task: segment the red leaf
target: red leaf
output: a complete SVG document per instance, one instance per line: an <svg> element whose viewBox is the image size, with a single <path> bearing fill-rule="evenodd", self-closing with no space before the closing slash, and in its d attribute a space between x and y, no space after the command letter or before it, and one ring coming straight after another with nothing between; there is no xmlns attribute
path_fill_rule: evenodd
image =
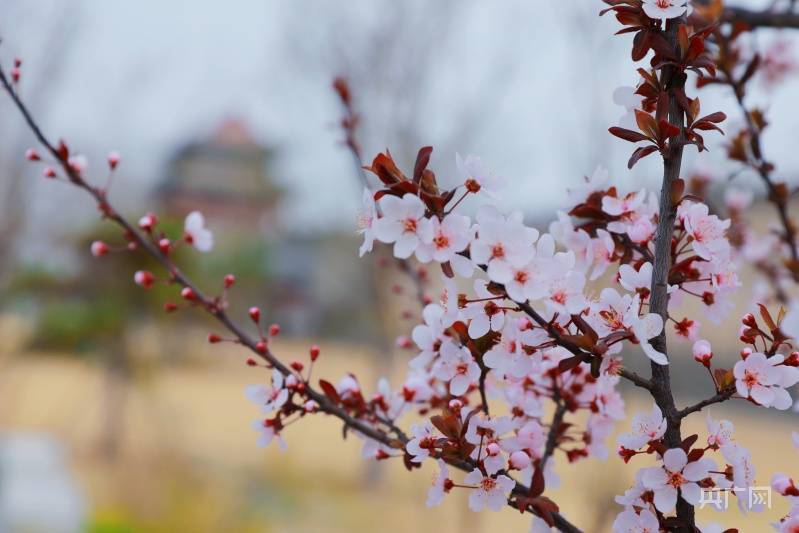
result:
<svg viewBox="0 0 799 533"><path fill-rule="evenodd" d="M433 148L430 146L426 146L421 148L418 152L416 161L414 169L413 180L415 183L419 183L422 177L423 171L427 168Z"/></svg>
<svg viewBox="0 0 799 533"><path fill-rule="evenodd" d="M337 405L341 403L341 399L337 392L336 388L329 382L325 380L320 379L319 383L320 387L328 398L335 404Z"/></svg>
<svg viewBox="0 0 799 533"><path fill-rule="evenodd" d="M627 141L632 142L638 142L651 140L646 136L641 133L631 130L619 127L611 127L608 131L613 135Z"/></svg>
<svg viewBox="0 0 799 533"><path fill-rule="evenodd" d="M628 169L632 169L635 164L641 159L649 155L658 150L657 146L652 145L648 146L639 148L634 151L628 162Z"/></svg>

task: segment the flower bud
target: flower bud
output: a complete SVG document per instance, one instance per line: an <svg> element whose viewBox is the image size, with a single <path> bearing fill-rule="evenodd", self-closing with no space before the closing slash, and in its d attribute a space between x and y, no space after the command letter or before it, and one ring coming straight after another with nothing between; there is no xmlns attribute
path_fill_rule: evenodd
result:
<svg viewBox="0 0 799 533"><path fill-rule="evenodd" d="M518 470L523 470L531 465L531 460L529 455L523 451L519 450L512 453L509 458L509 463L512 468Z"/></svg>
<svg viewBox="0 0 799 533"><path fill-rule="evenodd" d="M184 287L181 291L181 297L185 299L185 300L192 301L196 300L196 295L193 290L189 287Z"/></svg>
<svg viewBox="0 0 799 533"><path fill-rule="evenodd" d="M94 257L100 257L108 253L109 250L107 245L101 241L94 241L91 245L91 252Z"/></svg>
<svg viewBox="0 0 799 533"><path fill-rule="evenodd" d="M111 151L107 156L107 160L109 167L112 171L115 170L119 163L121 158L119 153L115 151Z"/></svg>
<svg viewBox="0 0 799 533"><path fill-rule="evenodd" d="M709 342L703 339L695 342L693 346L693 356L696 361L700 363L709 368L710 366L710 362L713 356L712 348Z"/></svg>
<svg viewBox="0 0 799 533"><path fill-rule="evenodd" d="M31 148L27 150L26 149L25 156L28 161L40 161L40 156L36 150L32 148Z"/></svg>
<svg viewBox="0 0 799 533"><path fill-rule="evenodd" d="M269 328L269 336L273 337L278 335L280 332L280 326L277 324L271 324Z"/></svg>
<svg viewBox="0 0 799 533"><path fill-rule="evenodd" d="M151 288L154 282L154 276L148 271L141 270L134 273L134 282L138 285L146 289Z"/></svg>
<svg viewBox="0 0 799 533"><path fill-rule="evenodd" d="M486 452L487 452L489 456L495 456L499 454L501 450L500 445L495 442L490 442L486 447Z"/></svg>
<svg viewBox="0 0 799 533"><path fill-rule="evenodd" d="M151 231L157 222L157 216L151 213L148 213L141 217L138 223L139 227L143 230L147 231Z"/></svg>
<svg viewBox="0 0 799 533"><path fill-rule="evenodd" d="M311 361L313 362L317 360L320 354L320 347L317 345L312 345L309 351Z"/></svg>
<svg viewBox="0 0 799 533"><path fill-rule="evenodd" d="M235 276L231 274L227 274L224 278L224 286L226 289L231 287L236 281L236 280Z"/></svg>
<svg viewBox="0 0 799 533"><path fill-rule="evenodd" d="M267 345L265 341L258 341L256 344L255 348L258 353L262 354L266 354L267 352Z"/></svg>
<svg viewBox="0 0 799 533"><path fill-rule="evenodd" d="M312 413L317 411L319 406L318 405L314 400L309 400L304 404L304 408L307 413Z"/></svg>
<svg viewBox="0 0 799 533"><path fill-rule="evenodd" d="M248 358L246 361L246 363L247 365L253 367L258 365L256 364L258 364L256 360L252 358Z"/></svg>
<svg viewBox="0 0 799 533"><path fill-rule="evenodd" d="M214 344L218 343L222 341L222 338L218 335L214 333L210 333L209 335L208 333L207 339L209 343Z"/></svg>
<svg viewBox="0 0 799 533"><path fill-rule="evenodd" d="M257 324L259 322L261 314L260 308L254 306L249 308L248 313L252 321Z"/></svg>
<svg viewBox="0 0 799 533"><path fill-rule="evenodd" d="M56 178L57 176L55 169L51 167L48 166L43 169L43 176L47 178Z"/></svg>
<svg viewBox="0 0 799 533"><path fill-rule="evenodd" d="M753 353L752 349L748 347L746 347L741 349L740 354L741 358L745 360L747 357Z"/></svg>
<svg viewBox="0 0 799 533"><path fill-rule="evenodd" d="M300 372L304 369L304 365L300 362L298 361L295 361L291 362L290 367L294 370L298 372Z"/></svg>
<svg viewBox="0 0 799 533"><path fill-rule="evenodd" d="M163 308L165 312L170 313L175 311L179 308L178 307L177 305L171 302L165 302Z"/></svg>
<svg viewBox="0 0 799 533"><path fill-rule="evenodd" d="M395 344L398 348L405 349L409 349L413 347L412 341L408 336L402 335L396 338Z"/></svg>
<svg viewBox="0 0 799 533"><path fill-rule="evenodd" d="M168 254L170 250L171 244L170 240L166 238L163 238L159 240L158 244L159 248L163 254Z"/></svg>
<svg viewBox="0 0 799 533"><path fill-rule="evenodd" d="M18 83L21 75L21 70L17 67L13 67L10 72L13 83Z"/></svg>
<svg viewBox="0 0 799 533"><path fill-rule="evenodd" d="M458 399L454 399L450 401L448 405L450 410L454 413L458 414L463 406L463 403L459 400Z"/></svg>

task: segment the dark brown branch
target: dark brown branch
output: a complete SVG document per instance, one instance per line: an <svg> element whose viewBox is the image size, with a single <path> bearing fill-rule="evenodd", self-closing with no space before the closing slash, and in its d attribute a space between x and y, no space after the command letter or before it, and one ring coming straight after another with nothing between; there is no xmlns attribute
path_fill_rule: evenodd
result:
<svg viewBox="0 0 799 533"><path fill-rule="evenodd" d="M655 247L650 299L650 312L659 314L663 321L664 327L660 334L651 340L651 345L660 352L668 355L665 326L668 318L668 276L671 266L671 249L676 213L676 208L672 200L672 188L680 174L685 136L684 131L684 113L680 107L675 93L684 90L686 75L673 67L666 67L661 72L663 84L669 94L669 123L680 128L680 134L671 141L667 152L664 156L664 169L659 204L659 217L655 237ZM651 364L652 396L668 422L664 438L667 448L676 448L681 444L680 421L671 390L669 366L656 364L653 360ZM677 502L676 511L679 524L672 531L692 533L695 527L694 507L680 497ZM671 48L677 49L677 33L680 25L685 21L681 19L673 19L667 24L666 37Z"/></svg>
<svg viewBox="0 0 799 533"><path fill-rule="evenodd" d="M270 350L259 350L256 341L228 316L215 299L207 296L157 247L151 242L132 224L114 210L112 206L108 203L105 190L90 185L68 163L44 134L6 76L4 69L0 65L0 83L37 139L58 163L72 184L90 194L95 200L106 218L119 225L144 252L152 257L169 273L173 282L182 287L191 289L195 295L196 303L215 318L229 331L233 334L237 341L285 375L293 374ZM393 436L351 415L345 410L331 401L323 394L312 388L308 382L304 393L319 405L320 411L336 417L346 426L369 438L395 449L403 449L407 440L404 434L389 421L382 421L389 431L394 432ZM582 533L579 529L558 513L552 513L556 528L566 533ZM471 461L462 461L447 459L448 464L466 472L471 471L476 465ZM521 483L517 483L513 493L526 494L530 490ZM534 514L539 514L529 506L524 510ZM509 501L509 505L516 506Z"/></svg>
<svg viewBox="0 0 799 533"><path fill-rule="evenodd" d="M677 416L681 419L695 412L701 411L703 408L714 404L723 402L728 400L735 394L736 390L735 386L733 385L719 392L714 396L699 402L691 406L685 408L678 412Z"/></svg>

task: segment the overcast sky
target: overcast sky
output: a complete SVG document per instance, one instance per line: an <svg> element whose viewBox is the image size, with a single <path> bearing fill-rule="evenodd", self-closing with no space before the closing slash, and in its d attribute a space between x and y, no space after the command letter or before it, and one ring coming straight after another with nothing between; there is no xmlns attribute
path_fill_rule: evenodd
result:
<svg viewBox="0 0 799 533"><path fill-rule="evenodd" d="M623 182L656 186L659 176L659 158L645 159L632 175L624 166L631 147L605 133L623 112L610 101L613 88L638 81L628 58L629 37L612 37L618 25L611 17L598 18L599 0L507 0L496 2L453 2L443 20L425 21L428 2L406 1L399 10L394 1L256 0L135 0L4 0L0 4L0 56L6 65L13 56L24 57L26 76L38 75L36 67L55 55L60 65L41 101L42 122L53 136L63 136L97 163L108 150L118 149L124 156L116 197L134 207L163 177L164 161L179 144L207 135L223 117L243 117L260 140L279 149L278 179L290 192L286 208L290 222L298 228L352 227L359 197L349 157L337 143L341 136L333 126L339 111L329 87L330 78L342 70L359 71L363 106L375 115L363 144L368 157L396 140L395 119L413 128L412 141L444 148L434 152L433 165L443 182L454 178L454 150L479 154L510 183L503 201L508 208L522 208L539 220L561 204L564 188L601 163ZM795 78L774 93L753 95L768 105L773 126L766 138L766 149L791 182L798 165L793 153L799 117L794 111L799 87ZM376 58L374 36L387 31L399 33L400 48L429 50L423 72L399 92L362 76ZM32 217L66 229L85 220L79 195L49 183L36 186ZM408 79L416 67L395 54L380 65L382 80ZM0 99L0 136L20 135L7 101ZM710 113L715 105L739 120L730 100L708 94L702 107ZM409 108L401 101L408 91L420 95ZM719 149L704 164L718 169ZM398 156L405 161L413 158L413 151L406 147ZM24 79L22 94L35 82Z"/></svg>

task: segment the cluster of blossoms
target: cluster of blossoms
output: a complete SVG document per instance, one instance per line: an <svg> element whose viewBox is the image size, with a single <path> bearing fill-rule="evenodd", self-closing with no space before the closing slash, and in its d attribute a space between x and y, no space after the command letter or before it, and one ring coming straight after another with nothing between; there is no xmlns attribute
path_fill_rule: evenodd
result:
<svg viewBox="0 0 799 533"><path fill-rule="evenodd" d="M149 271L136 272L134 282L147 289L157 282L177 285L185 303L206 310L234 335L230 339L211 333L207 341L240 343L258 356L246 364L271 371L269 383L248 386L245 395L263 411L254 424L260 447L276 442L285 449L284 429L299 419L321 413L340 418L347 433L363 440L362 456L376 460L400 459L409 471L434 462L437 470L427 495L428 506L439 505L453 489L468 490L470 509L498 511L508 503L534 514L533 530L574 530L543 491L558 486L554 457L560 454L570 462L609 456L608 440L617 422L625 419L625 405L617 387L623 378L650 392L655 402L650 413L635 414L631 431L619 437L617 453L626 464L648 455L654 463L638 469L633 486L615 500L623 507L612 526L616 532L695 531L692 517L681 516L679 508L699 504L704 489L732 492L743 511L750 510L738 493L754 486L756 473L749 451L734 440L732 422L707 417L707 437L679 435L680 420L704 407L736 397L765 408L787 409L793 403L788 389L799 382L799 356L792 343L799 335L799 306L774 318L765 306L742 318L739 339L745 345L732 368L713 368L713 347L700 336L702 323L680 313L686 299L703 306L701 315L717 323L731 312L731 294L739 287L738 263L753 262L779 282L790 275L799 280L799 264L791 223L784 224L783 233L764 240L749 234L742 214L751 197L731 190L726 198L729 218L721 218L670 169L678 168L685 145L705 150L703 132L717 129L725 114L700 115L700 102L685 95L687 72L699 74L701 83L727 83L739 91L755 59L739 78L725 61L739 62L727 46L735 38L695 19L687 0L604 0L624 28L618 33L634 33L632 56L637 62L653 52L649 69L639 69L639 84L617 90L613 98L626 112L610 133L630 143L645 143L632 153L627 166L658 152L666 170L661 200L645 189L621 191L609 183L608 172L600 168L569 193L568 204L544 232L526 225L522 213L502 214L493 201L502 182L477 156L455 157L460 177L454 188L442 188L429 165L432 148L421 148L411 176L401 172L388 151L377 156L368 169L382 185L364 190L359 230L363 237L360 255L372 252L377 242L390 246L396 259L435 266L442 272L440 298L427 300L405 346L416 347L404 381L395 389L383 378L370 396L353 373L334 384L322 378L315 389L311 373L321 350L311 346L308 362L283 363L271 353L271 339L280 333L276 324L264 331L258 306L247 312L259 335L251 337L226 315L227 292L236 279L226 275L221 296L207 297L198 291L171 260L175 247L185 242L206 253L215 242L199 211L187 215L181 238L169 238L150 212L131 225L108 205L106 187L93 187L84 178L86 159L71 153L64 142L54 147L34 128L53 160L48 162L33 149L27 159L45 162L44 175L84 188L96 199L101 213L124 228L125 245L114 247L98 240L90 246L93 256L143 249L163 264L169 275L161 280ZM693 358L710 373L716 396L678 412L674 404L666 372L665 328L692 345ZM762 174L784 216L787 192L769 181L771 169L759 149L760 116L748 112L749 126L730 143L729 156ZM793 507L774 527L783 532L799 530L799 488L789 476L775 475L771 484ZM623 366L624 357L651 360L652 379L644 379ZM346 108L349 129L357 122L346 85L335 86ZM481 203L474 217L455 211L470 195ZM30 122L29 114L0 68L0 81ZM774 251L794 253L794 262L776 266L771 256ZM422 419L405 433L398 422L406 415ZM718 43L717 58L706 49L705 42L712 34ZM113 152L107 159L112 174L121 159ZM18 83L20 62L16 62L11 80ZM722 530L716 526L704 526L703 533ZM346 143L355 151L351 128ZM464 472L457 481L451 469ZM167 302L166 312L179 307Z"/></svg>

